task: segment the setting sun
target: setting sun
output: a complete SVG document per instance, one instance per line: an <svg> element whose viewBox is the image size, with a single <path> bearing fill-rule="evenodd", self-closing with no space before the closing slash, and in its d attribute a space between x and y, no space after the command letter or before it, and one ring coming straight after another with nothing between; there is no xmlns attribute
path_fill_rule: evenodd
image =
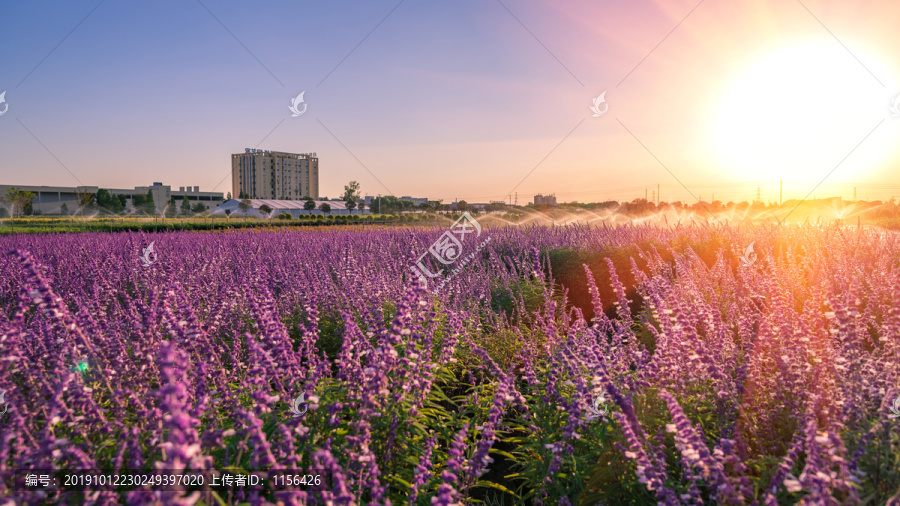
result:
<svg viewBox="0 0 900 506"><path fill-rule="evenodd" d="M747 64L738 74L726 82L723 94L716 105L716 115L712 122L714 149L722 165L745 176L763 179L789 178L819 181L853 150L886 115L887 89L877 76L887 76L887 72L873 65L870 55L861 58L865 66L834 41L826 40L814 43L800 43L769 50L760 58ZM865 158L870 165L883 162L891 151L891 146L883 140L869 139L855 156Z"/></svg>

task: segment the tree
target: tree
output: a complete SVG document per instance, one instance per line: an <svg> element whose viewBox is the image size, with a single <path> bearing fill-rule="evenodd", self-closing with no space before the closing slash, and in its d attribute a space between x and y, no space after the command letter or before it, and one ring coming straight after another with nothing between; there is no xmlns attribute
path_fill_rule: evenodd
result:
<svg viewBox="0 0 900 506"><path fill-rule="evenodd" d="M100 188L96 194L96 204L101 211L116 214L120 213L125 207L124 201L125 199L124 195L113 195L106 189Z"/></svg>
<svg viewBox="0 0 900 506"><path fill-rule="evenodd" d="M190 214L191 212L191 207L189 202L187 196L184 196L181 205L181 213L184 214Z"/></svg>
<svg viewBox="0 0 900 506"><path fill-rule="evenodd" d="M319 210L320 210L328 215L331 211L331 207L328 203L324 202L323 203L319 205Z"/></svg>
<svg viewBox="0 0 900 506"><path fill-rule="evenodd" d="M303 209L306 210L311 213L311 211L315 209L316 207L315 201L310 198L309 198L305 201Z"/></svg>
<svg viewBox="0 0 900 506"><path fill-rule="evenodd" d="M461 200L457 202L457 206L456 209L462 211L463 211L467 210L468 206L467 202L465 200Z"/></svg>
<svg viewBox="0 0 900 506"><path fill-rule="evenodd" d="M174 196L172 196L169 201L165 208L165 217L175 217L177 213L177 204Z"/></svg>
<svg viewBox="0 0 900 506"><path fill-rule="evenodd" d="M284 220L288 220L292 219L292 215L287 213L285 213L283 212L279 214L278 219Z"/></svg>
<svg viewBox="0 0 900 506"><path fill-rule="evenodd" d="M242 214L246 215L252 207L252 203L251 200L247 199L243 199L239 202L238 207Z"/></svg>
<svg viewBox="0 0 900 506"><path fill-rule="evenodd" d="M70 214L69 213L69 210L67 204L65 203L64 202L60 208L60 213L66 215Z"/></svg>
<svg viewBox="0 0 900 506"><path fill-rule="evenodd" d="M133 205L136 213L152 214L155 213L155 203L151 192L149 189L147 195L135 194L133 200Z"/></svg>
<svg viewBox="0 0 900 506"><path fill-rule="evenodd" d="M97 205L99 209L108 213L119 214L125 210L127 203L127 197L124 195L112 195L109 190L100 188L95 197Z"/></svg>
<svg viewBox="0 0 900 506"><path fill-rule="evenodd" d="M345 201L354 200L360 200L360 184L356 181L351 181L346 185L344 187L344 192L342 196L341 195L341 200Z"/></svg>
<svg viewBox="0 0 900 506"><path fill-rule="evenodd" d="M359 201L359 202L356 204L361 214L366 206L366 203L363 201Z"/></svg>
<svg viewBox="0 0 900 506"><path fill-rule="evenodd" d="M0 198L4 203L9 204L10 208L9 211L11 216L15 217L30 213L29 209L31 205L31 200L36 196L33 192L17 190L19 189L12 187L7 189L6 195Z"/></svg>
<svg viewBox="0 0 900 506"><path fill-rule="evenodd" d="M351 214L352 214L352 210L357 207L357 202L354 200L350 200L346 201L346 207L350 213Z"/></svg>
<svg viewBox="0 0 900 506"><path fill-rule="evenodd" d="M157 209L155 199L151 190L148 189L146 196L145 194L144 202L142 206L142 210L145 214L152 215L157 214Z"/></svg>
<svg viewBox="0 0 900 506"><path fill-rule="evenodd" d="M144 201L144 197L143 195L135 194L132 199L132 203L135 213L137 213L140 209Z"/></svg>
<svg viewBox="0 0 900 506"><path fill-rule="evenodd" d="M225 201L229 201L232 200L232 196L230 192L228 192L226 197Z"/></svg>
<svg viewBox="0 0 900 506"><path fill-rule="evenodd" d="M378 212L384 214L396 214L404 211L413 209L415 206L411 201L401 200L392 195L377 197L369 207L372 209L378 208Z"/></svg>
<svg viewBox="0 0 900 506"><path fill-rule="evenodd" d="M271 214L273 210L269 205L263 204L263 205L259 207L259 211L267 216Z"/></svg>
<svg viewBox="0 0 900 506"><path fill-rule="evenodd" d="M81 211L82 217L84 216L84 212L85 208L89 206L95 199L95 195L87 192L83 190L76 190L75 195Z"/></svg>
<svg viewBox="0 0 900 506"><path fill-rule="evenodd" d="M206 211L206 207L203 203L198 202L193 206L192 211L195 213L202 213Z"/></svg>

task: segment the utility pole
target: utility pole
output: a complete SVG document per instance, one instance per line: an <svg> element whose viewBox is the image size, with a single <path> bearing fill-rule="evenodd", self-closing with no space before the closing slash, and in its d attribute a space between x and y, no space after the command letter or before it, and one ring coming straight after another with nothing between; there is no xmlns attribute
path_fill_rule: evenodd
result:
<svg viewBox="0 0 900 506"><path fill-rule="evenodd" d="M779 202L779 204L780 206L783 202L783 180L780 180Z"/></svg>
<svg viewBox="0 0 900 506"><path fill-rule="evenodd" d="M518 201L517 192L515 192L515 206L518 206Z"/></svg>
<svg viewBox="0 0 900 506"><path fill-rule="evenodd" d="M660 184L658 184L657 187L656 199L657 201L657 206L659 206L660 198Z"/></svg>
<svg viewBox="0 0 900 506"><path fill-rule="evenodd" d="M652 196L652 200L655 204L656 200L656 194L654 190L654 194Z"/></svg>
<svg viewBox="0 0 900 506"><path fill-rule="evenodd" d="M857 199L856 187L854 187L853 199L854 201L854 203Z"/></svg>

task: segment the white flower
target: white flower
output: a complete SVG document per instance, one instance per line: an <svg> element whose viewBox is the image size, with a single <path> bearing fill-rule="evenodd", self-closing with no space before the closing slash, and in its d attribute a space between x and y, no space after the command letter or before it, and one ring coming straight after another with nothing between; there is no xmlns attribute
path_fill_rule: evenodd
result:
<svg viewBox="0 0 900 506"><path fill-rule="evenodd" d="M784 480L784 484L788 491L792 493L798 492L802 490L802 485L795 479L789 478Z"/></svg>

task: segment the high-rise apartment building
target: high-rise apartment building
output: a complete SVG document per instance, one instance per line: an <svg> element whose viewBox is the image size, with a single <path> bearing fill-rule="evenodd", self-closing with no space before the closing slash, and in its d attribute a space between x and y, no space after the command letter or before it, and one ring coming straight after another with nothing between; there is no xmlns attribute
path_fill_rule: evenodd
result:
<svg viewBox="0 0 900 506"><path fill-rule="evenodd" d="M539 194L534 196L534 205L544 205L557 206L557 201L555 195L556 194L546 195Z"/></svg>
<svg viewBox="0 0 900 506"><path fill-rule="evenodd" d="M246 148L245 153L232 154L232 194L235 199L243 194L252 199L291 199L296 200L308 197L318 199L319 186L318 159L315 153L290 153Z"/></svg>

